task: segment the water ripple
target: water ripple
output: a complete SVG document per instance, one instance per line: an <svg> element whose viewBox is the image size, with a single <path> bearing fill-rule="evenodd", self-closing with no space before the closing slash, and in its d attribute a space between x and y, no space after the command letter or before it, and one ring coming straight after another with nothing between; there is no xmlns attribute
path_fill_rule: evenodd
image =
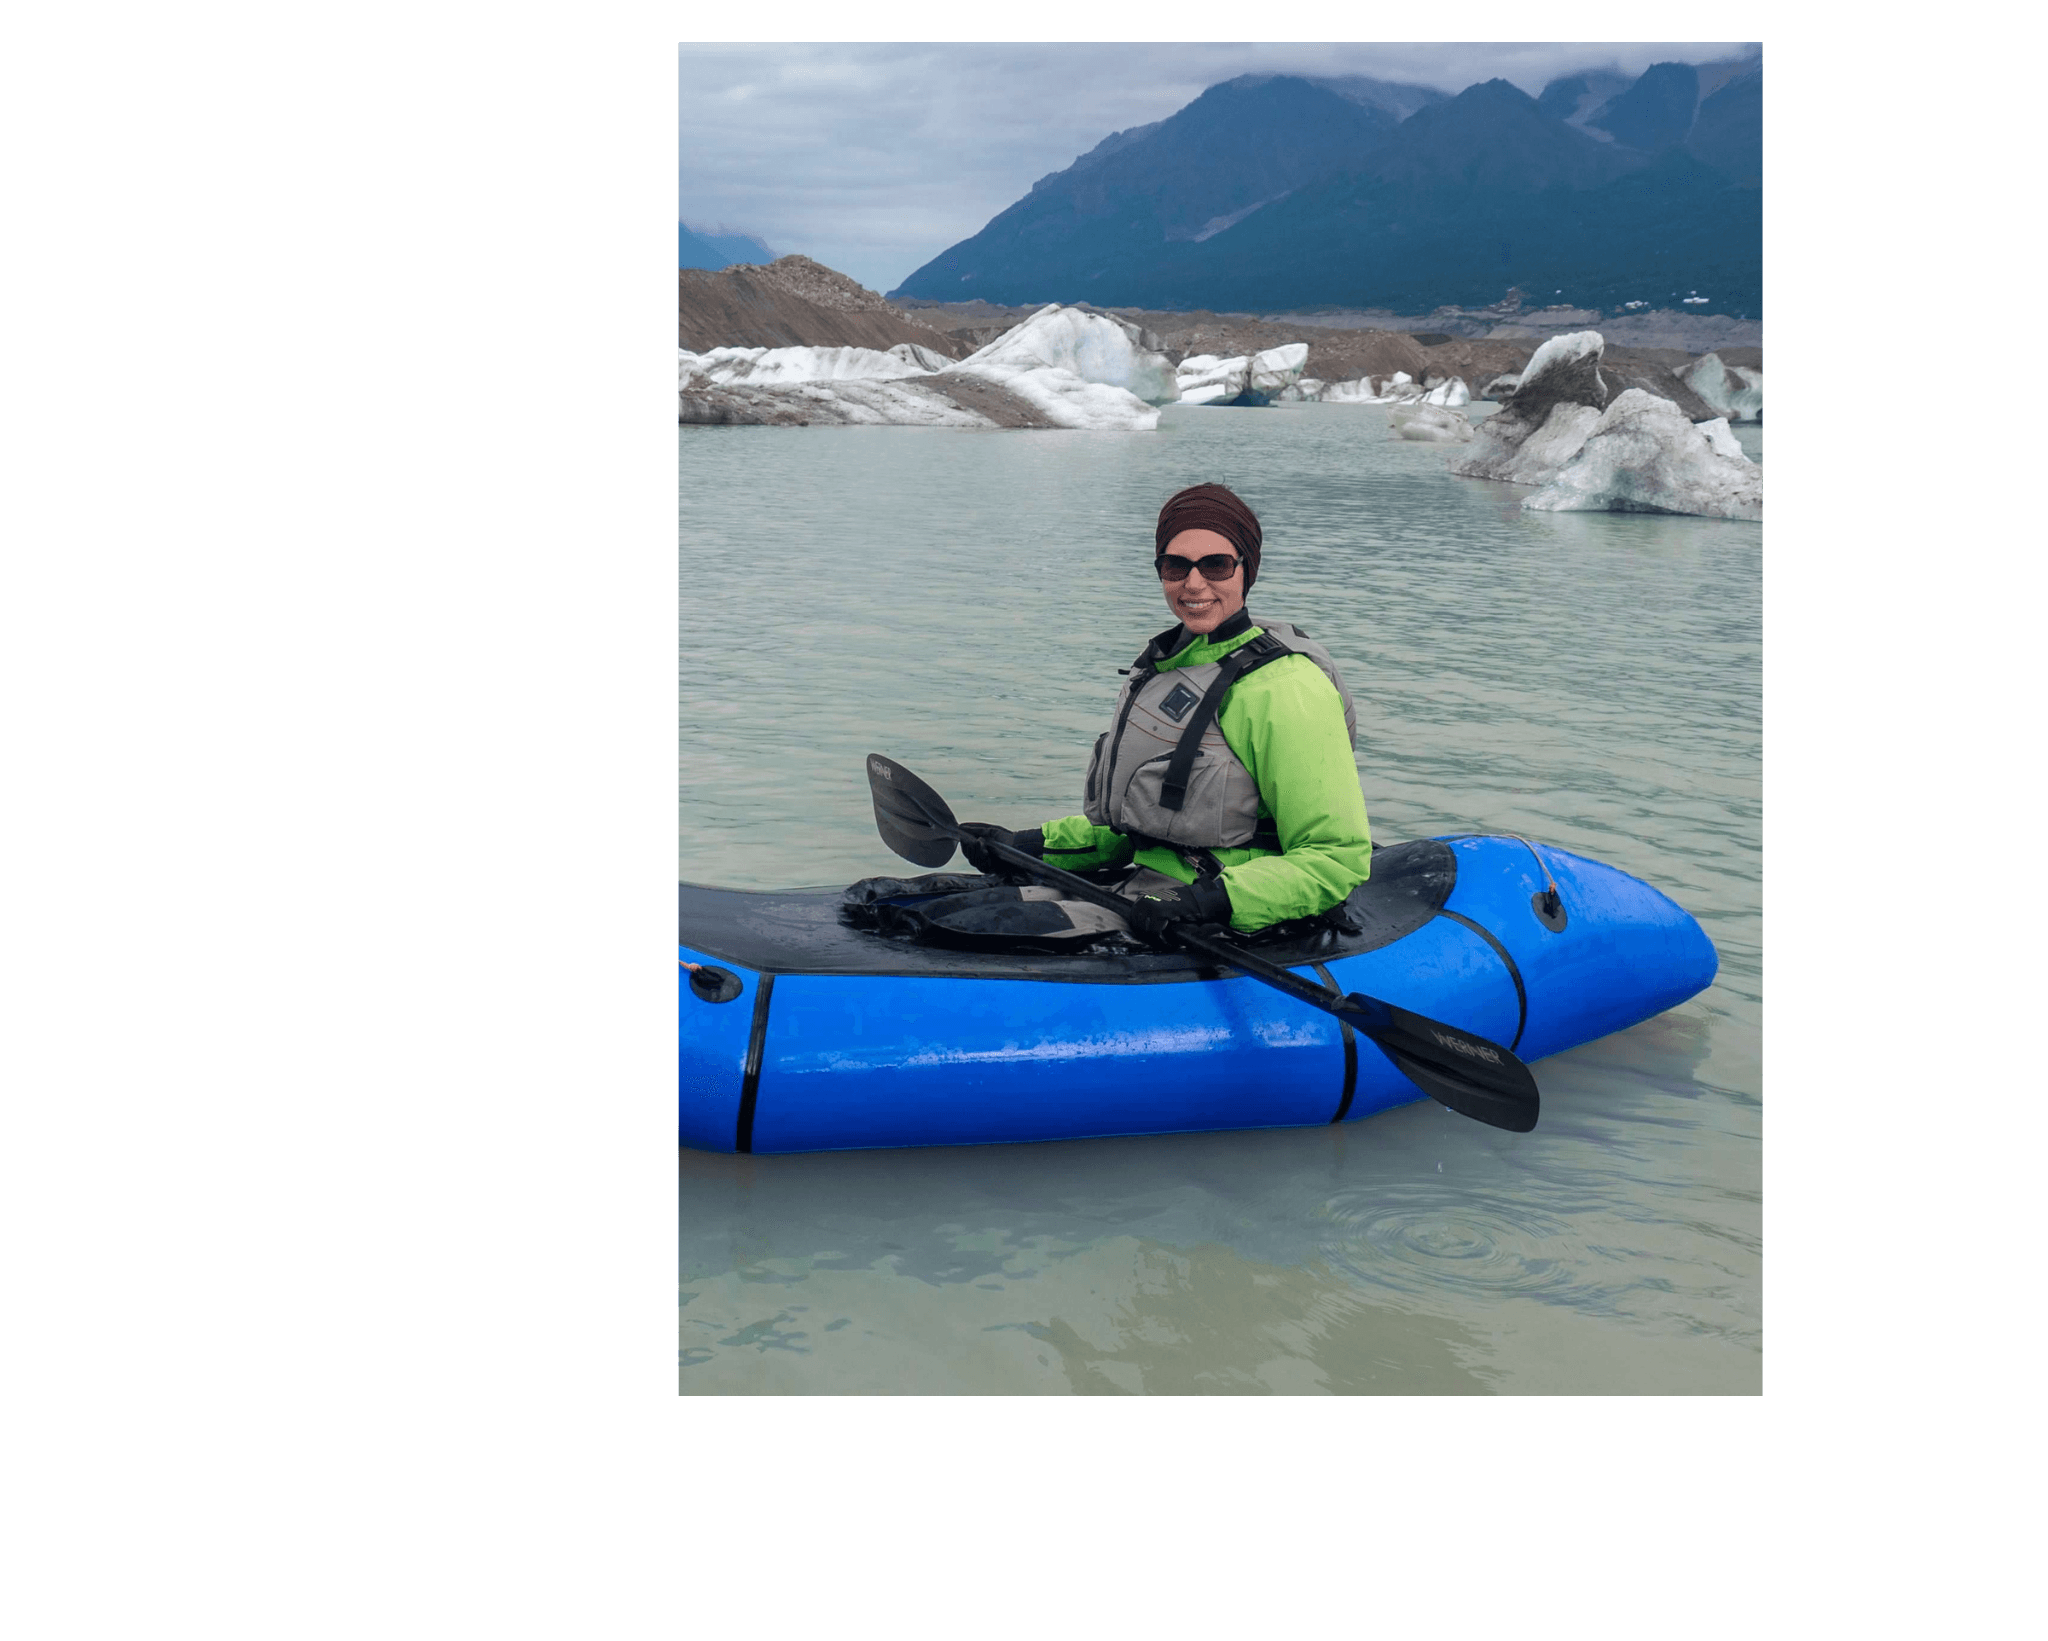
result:
<svg viewBox="0 0 2048 1641"><path fill-rule="evenodd" d="M1575 1274L1590 1253L1566 1222L1525 1203L1428 1187L1378 1193L1370 1204L1332 1204L1332 1215L1342 1227L1342 1235L1325 1240L1321 1252L1326 1261L1363 1281L1420 1297L1454 1294L1469 1297L1517 1295L1565 1300L1586 1287Z"/></svg>

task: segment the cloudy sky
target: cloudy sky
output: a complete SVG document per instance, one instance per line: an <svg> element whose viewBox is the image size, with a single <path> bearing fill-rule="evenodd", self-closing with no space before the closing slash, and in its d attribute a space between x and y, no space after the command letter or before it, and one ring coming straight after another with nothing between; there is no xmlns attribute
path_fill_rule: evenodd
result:
<svg viewBox="0 0 2048 1641"><path fill-rule="evenodd" d="M949 245L972 235L1044 175L1062 169L1112 131L1162 120L1213 84L1242 73L1363 74L1455 92L1492 77L1506 78L1532 94L1557 75L1606 66L1637 74L1657 60L1707 62L1744 53L1742 44L1353 44L685 45L680 48L680 220L761 236L777 254L801 252L885 292Z"/></svg>

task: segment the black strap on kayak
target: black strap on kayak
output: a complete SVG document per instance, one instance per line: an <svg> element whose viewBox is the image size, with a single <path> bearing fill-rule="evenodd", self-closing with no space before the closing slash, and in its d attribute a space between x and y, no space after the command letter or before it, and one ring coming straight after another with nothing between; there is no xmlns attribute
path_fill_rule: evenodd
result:
<svg viewBox="0 0 2048 1641"><path fill-rule="evenodd" d="M1344 1056L1344 1075L1340 1100L1329 1122L1334 1125L1344 1120L1353 1102L1357 1081L1358 1053L1356 1035L1352 1026L1339 1017ZM1314 962L1312 966L1325 985L1336 991L1341 991L1327 966L1320 962Z"/></svg>
<svg viewBox="0 0 2048 1641"><path fill-rule="evenodd" d="M1294 652L1270 631L1264 631L1222 661L1216 678L1192 712L1171 757L1162 782L1160 802L1163 808L1178 812L1184 805L1188 781L1204 734L1217 717L1229 688L1248 672Z"/></svg>
<svg viewBox="0 0 2048 1641"><path fill-rule="evenodd" d="M1508 1046L1511 1052L1518 1046L1527 1024L1527 997L1525 985L1517 964L1503 943L1489 930L1469 916L1441 907L1436 915L1447 918L1471 930L1482 938L1504 964L1513 983L1518 1005L1518 1019L1515 1033Z"/></svg>
<svg viewBox="0 0 2048 1641"><path fill-rule="evenodd" d="M769 973L761 973L757 980L755 1003L742 1073L742 1080L735 1139L735 1151L744 1154L751 1153L758 1084L764 1053L770 1002L775 976Z"/></svg>

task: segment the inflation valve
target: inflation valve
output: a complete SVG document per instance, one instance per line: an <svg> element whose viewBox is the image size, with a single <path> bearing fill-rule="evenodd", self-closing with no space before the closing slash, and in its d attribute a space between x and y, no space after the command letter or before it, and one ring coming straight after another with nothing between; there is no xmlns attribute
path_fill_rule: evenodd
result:
<svg viewBox="0 0 2048 1641"><path fill-rule="evenodd" d="M1562 932L1567 925L1568 915L1547 864L1532 842L1518 835L1508 834L1516 841L1522 842L1536 861L1544 876L1545 888L1531 896L1531 906L1536 918L1551 932Z"/></svg>
<svg viewBox="0 0 2048 1641"><path fill-rule="evenodd" d="M680 967L689 974L690 990L701 1000L712 1003L725 1003L733 1000L741 994L743 986L738 976L729 970L715 966L695 964L679 959Z"/></svg>

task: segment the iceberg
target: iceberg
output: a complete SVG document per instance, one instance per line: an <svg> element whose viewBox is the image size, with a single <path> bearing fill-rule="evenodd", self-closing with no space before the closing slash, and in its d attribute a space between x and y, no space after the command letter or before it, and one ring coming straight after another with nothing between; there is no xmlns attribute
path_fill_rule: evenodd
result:
<svg viewBox="0 0 2048 1641"><path fill-rule="evenodd" d="M1320 395L1321 402L1337 404L1376 404L1402 402L1398 390L1401 385L1413 383L1406 372L1397 372L1392 377L1384 378L1385 396L1375 387L1374 379L1365 377L1327 385Z"/></svg>
<svg viewBox="0 0 2048 1641"><path fill-rule="evenodd" d="M1388 410L1388 421L1395 437L1420 442L1464 442L1473 438L1475 430L1461 411L1444 407L1436 403L1424 401Z"/></svg>
<svg viewBox="0 0 2048 1641"><path fill-rule="evenodd" d="M1159 406L1181 397L1176 374L1164 355L1142 347L1139 327L1108 316L1050 304L962 361L947 363L940 380L959 374L993 382L1030 403L1058 427L1143 431L1157 427Z"/></svg>
<svg viewBox="0 0 2048 1641"><path fill-rule="evenodd" d="M955 361L921 344L901 343L884 350L857 347L715 348L701 354L679 349L680 421L692 425L894 425L982 427L1055 427L1142 431L1157 427L1159 405L1178 397L1173 370L1162 354L1141 345L1138 327L1106 316L1054 306L1042 309L965 360Z"/></svg>
<svg viewBox="0 0 2048 1641"><path fill-rule="evenodd" d="M1710 352L1693 363L1675 372L1708 406L1730 421L1762 422L1763 386L1761 369L1726 365L1716 353Z"/></svg>
<svg viewBox="0 0 2048 1641"><path fill-rule="evenodd" d="M980 407L962 403L930 389L928 376L916 382L866 379L780 383L765 388L754 384L694 383L679 394L679 422L685 425L752 425L785 426L881 425L978 428L1045 424L1036 418L999 420Z"/></svg>
<svg viewBox="0 0 2048 1641"><path fill-rule="evenodd" d="M915 344L898 344L886 351L857 347L718 348L701 355L680 354L684 377L722 385L739 383L768 386L800 382L897 379L934 373L953 362L942 354Z"/></svg>
<svg viewBox="0 0 2048 1641"><path fill-rule="evenodd" d="M1543 511L1605 511L1673 513L1742 520L1761 520L1761 468L1743 454L1724 418L1693 425L1674 403L1640 389L1627 389L1600 414L1578 450L1543 488L1521 500L1524 509Z"/></svg>
<svg viewBox="0 0 2048 1641"><path fill-rule="evenodd" d="M1598 370L1605 343L1597 331L1560 334L1541 343L1522 372L1519 386L1503 408L1479 427L1470 452L1453 461L1449 470L1456 475L1538 485L1548 484L1578 452L1599 421L1607 400L1607 388Z"/></svg>
<svg viewBox="0 0 2048 1641"><path fill-rule="evenodd" d="M1323 387L1319 395L1321 402L1340 404L1427 404L1448 407L1470 404L1472 396L1466 383L1460 376L1438 381L1430 387L1419 384L1405 371L1398 371L1385 378L1364 377Z"/></svg>
<svg viewBox="0 0 2048 1641"><path fill-rule="evenodd" d="M1271 398L1299 399L1313 396L1300 390L1309 347L1307 343L1291 343L1253 354L1225 357L1205 354L1188 356L1175 370L1180 403L1198 404L1233 399L1245 391Z"/></svg>
<svg viewBox="0 0 2048 1641"><path fill-rule="evenodd" d="M1248 386L1255 391L1274 394L1296 383L1302 375L1309 349L1307 343L1290 343L1252 355L1249 360Z"/></svg>

